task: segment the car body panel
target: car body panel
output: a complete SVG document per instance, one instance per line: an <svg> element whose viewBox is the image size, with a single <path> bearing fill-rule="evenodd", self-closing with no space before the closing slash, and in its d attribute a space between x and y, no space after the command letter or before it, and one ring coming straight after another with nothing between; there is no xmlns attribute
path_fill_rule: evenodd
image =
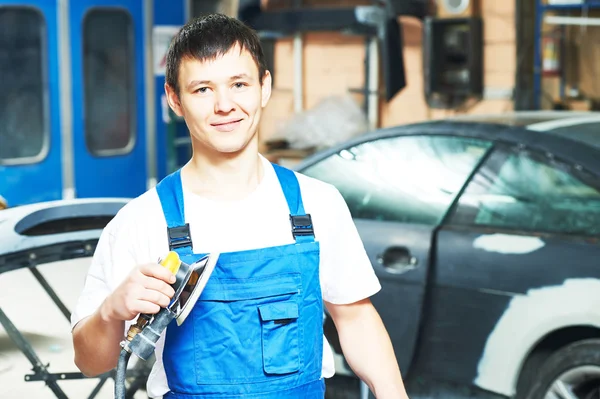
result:
<svg viewBox="0 0 600 399"><path fill-rule="evenodd" d="M515 395L519 375L525 361L535 346L544 338L558 331L573 327L600 328L600 317L597 310L600 305L600 279L586 277L584 278L569 278L560 284L529 289L525 295L514 296L488 337L477 367L477 376L473 383L480 388L509 396Z"/></svg>
<svg viewBox="0 0 600 399"><path fill-rule="evenodd" d="M103 198L101 199L80 199L51 201L0 210L0 235L3 239L0 243L0 274L33 264L41 264L54 261L78 258L92 255L103 228L129 200L125 198Z"/></svg>
<svg viewBox="0 0 600 399"><path fill-rule="evenodd" d="M458 227L444 227L437 236L437 260L430 289L434 298L431 302L430 324L423 333L421 345L433 354L430 362L421 358L420 367L421 373L450 374L439 367L439 351L447 357L447 364L453 362L451 379L465 383L473 382L483 388L508 395L513 395L520 367L528 352L542 337L565 326L600 326L600 314L590 311L600 299L600 269L597 261L600 257L600 246L577 239L564 239L553 235L541 236L520 232ZM590 298L580 304L576 299ZM441 343L439 337L445 337Z"/></svg>

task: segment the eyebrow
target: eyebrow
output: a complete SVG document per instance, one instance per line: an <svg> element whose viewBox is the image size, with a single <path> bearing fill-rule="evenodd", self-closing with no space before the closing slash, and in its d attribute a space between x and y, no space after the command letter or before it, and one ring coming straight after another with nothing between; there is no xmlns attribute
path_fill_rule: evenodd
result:
<svg viewBox="0 0 600 399"><path fill-rule="evenodd" d="M192 80L186 87L191 88L198 85L210 85L212 82L209 80ZM251 76L245 73L240 74L229 77L229 81L241 80L239 79L253 80Z"/></svg>

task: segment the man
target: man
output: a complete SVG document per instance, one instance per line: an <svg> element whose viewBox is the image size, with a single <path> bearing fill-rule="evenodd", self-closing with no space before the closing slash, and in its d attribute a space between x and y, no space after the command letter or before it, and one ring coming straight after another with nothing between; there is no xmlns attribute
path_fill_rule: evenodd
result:
<svg viewBox="0 0 600 399"><path fill-rule="evenodd" d="M255 33L236 19L213 14L187 24L174 39L168 53L165 91L172 110L185 119L192 138L193 157L183 168L125 206L103 231L81 296L72 318L76 365L87 375L97 375L116 367L123 333L139 313L155 313L170 302L173 275L155 262L170 249L167 229L189 225L192 243L178 250L183 260L194 261L203 253L220 252L219 261L202 295L184 324L169 326L157 344L156 361L148 381L148 396L171 398L324 398L324 378L333 376L333 357L322 333L322 312L325 305L338 329L344 353L351 367L369 386L377 398L407 398L388 334L368 298L380 288L343 198L332 186L271 164L258 153L257 131L262 111L271 95L271 74L266 70L261 45ZM291 223L299 222L311 215L313 230L293 235Z"/></svg>

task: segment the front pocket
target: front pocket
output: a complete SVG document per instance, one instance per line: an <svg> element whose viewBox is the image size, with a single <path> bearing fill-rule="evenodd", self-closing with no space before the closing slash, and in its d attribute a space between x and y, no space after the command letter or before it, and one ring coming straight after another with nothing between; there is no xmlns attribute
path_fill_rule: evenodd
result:
<svg viewBox="0 0 600 399"><path fill-rule="evenodd" d="M300 368L299 332L298 327L298 321L299 313L298 304L294 301L287 301L267 304L258 307L262 323L262 342L263 366L266 374L287 374L297 372Z"/></svg>
<svg viewBox="0 0 600 399"><path fill-rule="evenodd" d="M210 385L258 383L273 379L300 369L301 325L298 316L302 282L300 273L287 273L275 275L243 279L211 279L199 299L192 311L193 323L193 338L190 343L194 351L197 384ZM295 346L291 362L279 358L289 355L287 344ZM270 344L263 348L265 337ZM283 349L277 349L278 342Z"/></svg>

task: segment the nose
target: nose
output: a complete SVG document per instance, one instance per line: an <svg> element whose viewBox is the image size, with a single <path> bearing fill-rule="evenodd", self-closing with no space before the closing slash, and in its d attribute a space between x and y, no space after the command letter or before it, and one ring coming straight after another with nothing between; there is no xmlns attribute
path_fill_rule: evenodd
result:
<svg viewBox="0 0 600 399"><path fill-rule="evenodd" d="M232 111L235 107L234 102L231 97L231 93L226 90L217 90L215 98L215 110L214 108L215 113L228 113Z"/></svg>

